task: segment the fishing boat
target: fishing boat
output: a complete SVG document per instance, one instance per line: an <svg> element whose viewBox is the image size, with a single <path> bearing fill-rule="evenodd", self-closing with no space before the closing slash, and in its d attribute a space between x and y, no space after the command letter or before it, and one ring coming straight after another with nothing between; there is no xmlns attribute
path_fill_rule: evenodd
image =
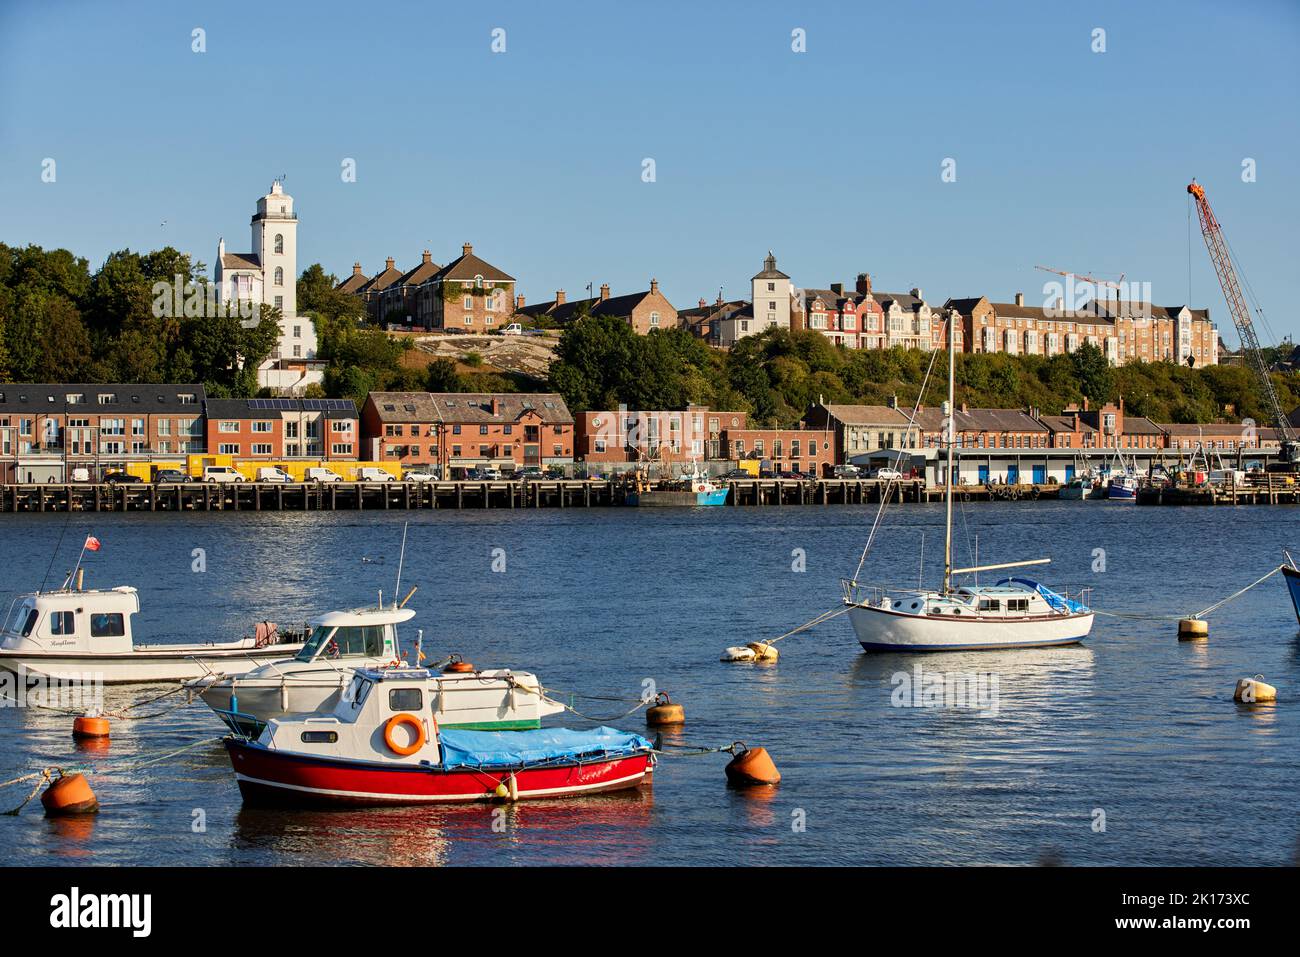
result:
<svg viewBox="0 0 1300 957"><path fill-rule="evenodd" d="M310 635L294 656L267 662L241 675L209 675L186 684L236 733L255 738L270 719L332 709L357 669L381 667L402 660L397 626L414 618L416 611L393 604L385 607L381 598L378 606L330 612L312 620ZM433 716L444 728L511 730L538 728L543 717L563 712L563 705L546 697L535 674L504 669L479 670L455 659L434 681ZM416 664L423 654L421 636L414 644Z"/></svg>
<svg viewBox="0 0 1300 957"><path fill-rule="evenodd" d="M627 504L635 506L718 506L726 504L730 489L726 486L720 486L709 478L697 465L692 475L682 475L680 480L666 486L654 487L640 481L635 488L627 493L625 500Z"/></svg>
<svg viewBox="0 0 1300 957"><path fill-rule="evenodd" d="M1091 492L1093 487L1091 478L1086 476L1076 476L1061 487L1059 498L1065 500L1085 500Z"/></svg>
<svg viewBox="0 0 1300 957"><path fill-rule="evenodd" d="M1300 568L1287 552L1287 563L1281 566L1281 570L1290 595L1297 618L1297 622L1300 623Z"/></svg>
<svg viewBox="0 0 1300 957"><path fill-rule="evenodd" d="M1006 577L991 585L955 585L958 576L1050 563L1050 558L954 568L952 559L954 448L952 421L955 387L955 356L951 346L954 337L950 317L948 360L948 397L943 409L947 466L945 474L945 557L942 584L938 590L904 590L878 585L862 585L856 580L868 553L865 549L854 579L844 581L844 604L860 645L867 651L955 651L1045 647L1078 643L1088 636L1095 618L1080 594L1075 599L1028 578Z"/></svg>
<svg viewBox="0 0 1300 957"><path fill-rule="evenodd" d="M237 675L248 672L270 659L288 658L303 648L301 632L281 631L269 621L259 624L252 635L224 642L136 644L131 618L141 610L137 589L125 585L104 589L83 589L80 571L74 588L68 580L58 590L27 593L12 600L0 642L0 668L22 675L58 681L121 684L181 681L214 674Z"/></svg>
<svg viewBox="0 0 1300 957"><path fill-rule="evenodd" d="M562 798L638 787L653 767L652 743L638 735L603 727L588 732L560 729L496 732L441 728L430 705L438 693L436 675L425 668L397 667L357 670L333 711L271 719L256 740L233 735L224 739L238 786L247 803L303 805L388 805Z"/></svg>

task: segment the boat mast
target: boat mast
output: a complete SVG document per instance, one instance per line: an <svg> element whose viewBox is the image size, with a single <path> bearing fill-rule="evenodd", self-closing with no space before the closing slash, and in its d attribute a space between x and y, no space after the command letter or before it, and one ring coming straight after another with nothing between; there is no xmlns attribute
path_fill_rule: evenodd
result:
<svg viewBox="0 0 1300 957"><path fill-rule="evenodd" d="M953 317L956 310L949 310L948 327L948 357L949 361L947 415L946 517L945 550L945 561L942 594L947 595L950 591L952 572L952 515L953 493L953 449L955 438L955 365Z"/></svg>

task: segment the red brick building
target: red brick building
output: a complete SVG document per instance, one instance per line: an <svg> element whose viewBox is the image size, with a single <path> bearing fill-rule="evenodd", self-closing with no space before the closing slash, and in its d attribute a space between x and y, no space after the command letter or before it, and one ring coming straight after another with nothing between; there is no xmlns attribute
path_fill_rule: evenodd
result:
<svg viewBox="0 0 1300 957"><path fill-rule="evenodd" d="M342 460L357 460L360 452L359 417L352 401L341 399L307 399L268 398L264 399L208 399L204 406L207 449L209 453L230 455L245 459L277 460L299 458Z"/></svg>
<svg viewBox="0 0 1300 957"><path fill-rule="evenodd" d="M838 462L835 431L827 429L809 429L800 427L792 429L751 429L741 428L724 430L723 437L728 453L727 457L733 460L754 459L770 461L775 471L791 470L823 476Z"/></svg>
<svg viewBox="0 0 1300 957"><path fill-rule="evenodd" d="M443 477L456 477L456 473L473 467L494 467L509 471L526 466L570 465L574 459L574 420L561 396L553 393L534 394L426 393L375 392L369 395L360 417L368 457L378 461L396 461L406 468L439 468Z"/></svg>
<svg viewBox="0 0 1300 957"><path fill-rule="evenodd" d="M747 416L742 412L723 412L700 406L688 406L685 410L629 411L625 406L615 411L592 411L579 414L576 422L575 457L591 463L630 463L667 458L680 461L725 459L729 457L723 434L727 429L744 428Z"/></svg>

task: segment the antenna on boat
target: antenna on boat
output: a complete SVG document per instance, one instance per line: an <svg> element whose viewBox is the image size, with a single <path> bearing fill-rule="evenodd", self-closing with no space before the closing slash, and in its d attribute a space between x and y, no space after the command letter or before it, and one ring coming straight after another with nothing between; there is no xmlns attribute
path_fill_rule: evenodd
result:
<svg viewBox="0 0 1300 957"><path fill-rule="evenodd" d="M404 522L402 540L399 555L399 561L394 592L395 603L400 594L401 580L404 562L404 556L409 522Z"/></svg>

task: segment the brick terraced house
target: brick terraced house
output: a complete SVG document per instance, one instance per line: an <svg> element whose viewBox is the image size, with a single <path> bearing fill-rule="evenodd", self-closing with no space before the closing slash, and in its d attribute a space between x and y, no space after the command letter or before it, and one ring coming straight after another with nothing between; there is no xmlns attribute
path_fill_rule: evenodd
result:
<svg viewBox="0 0 1300 957"><path fill-rule="evenodd" d="M553 393L521 394L374 392L369 395L360 415L367 457L377 461L396 461L404 468L438 468L444 477L452 478L472 467L496 467L508 472L526 466L570 465L574 458L574 420L561 396Z"/></svg>
<svg viewBox="0 0 1300 957"><path fill-rule="evenodd" d="M185 454L204 451L203 407L206 397L202 384L171 385L108 383L59 384L41 383L0 383L0 482L70 482L74 468L85 468L94 477L155 456L171 456L179 463Z"/></svg>
<svg viewBox="0 0 1300 957"><path fill-rule="evenodd" d="M279 460L298 458L357 461L360 452L359 417L353 401L344 399L255 398L251 399L207 399L204 405L207 452L247 459Z"/></svg>

